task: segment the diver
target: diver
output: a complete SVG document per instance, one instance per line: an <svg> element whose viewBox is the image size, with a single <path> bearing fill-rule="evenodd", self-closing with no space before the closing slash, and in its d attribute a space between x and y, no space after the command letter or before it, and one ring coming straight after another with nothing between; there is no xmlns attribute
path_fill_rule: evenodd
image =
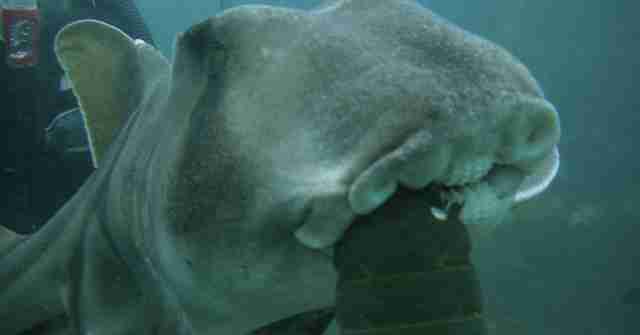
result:
<svg viewBox="0 0 640 335"><path fill-rule="evenodd" d="M0 132L0 224L20 233L31 233L41 227L74 193L93 170L83 118L68 81L56 58L53 46L56 33L68 23L81 19L95 19L104 21L121 29L133 38L141 39L153 45L153 39L138 10L132 0L0 0L0 35L2 39L0 43Z"/></svg>

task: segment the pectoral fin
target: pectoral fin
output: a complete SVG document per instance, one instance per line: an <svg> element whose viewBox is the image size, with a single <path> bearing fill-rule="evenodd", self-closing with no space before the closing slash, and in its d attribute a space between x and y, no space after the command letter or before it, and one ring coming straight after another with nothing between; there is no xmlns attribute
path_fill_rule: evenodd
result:
<svg viewBox="0 0 640 335"><path fill-rule="evenodd" d="M59 61L71 80L71 86L78 99L87 125L94 166L101 160L120 129L142 101L147 83L153 82L154 77L167 75L169 71L169 64L159 52L140 40L134 40L117 28L103 22L92 20L81 20L68 25L58 33L55 43L55 50Z"/></svg>

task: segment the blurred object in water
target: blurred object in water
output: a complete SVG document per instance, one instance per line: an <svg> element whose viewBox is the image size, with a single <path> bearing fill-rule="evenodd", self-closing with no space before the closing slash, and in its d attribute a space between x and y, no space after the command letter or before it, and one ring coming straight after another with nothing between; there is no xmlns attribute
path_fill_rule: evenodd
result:
<svg viewBox="0 0 640 335"><path fill-rule="evenodd" d="M568 224L570 228L580 229L581 228L589 228L592 224L601 220L604 216L604 210L599 206L595 204L586 203L580 205L574 210L572 211L570 215Z"/></svg>
<svg viewBox="0 0 640 335"><path fill-rule="evenodd" d="M640 288L634 288L629 290L623 295L622 300L623 304L632 305L640 305Z"/></svg>

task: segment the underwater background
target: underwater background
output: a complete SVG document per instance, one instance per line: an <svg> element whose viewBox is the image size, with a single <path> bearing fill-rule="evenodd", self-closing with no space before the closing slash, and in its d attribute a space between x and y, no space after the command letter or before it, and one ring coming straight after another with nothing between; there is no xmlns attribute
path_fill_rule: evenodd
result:
<svg viewBox="0 0 640 335"><path fill-rule="evenodd" d="M528 66L560 113L563 131L560 147L562 157L560 171L551 188L540 197L516 210L512 221L496 227L472 227L474 259L484 293L491 334L523 335L528 334L620 334L640 334L640 162L636 146L640 143L640 95L637 91L640 65L640 2L629 0L431 0L421 2L432 10L468 30L498 43L513 53ZM321 2L317 0L227 1L137 0L138 5L163 53L170 57L175 34L224 8L251 3L309 8Z"/></svg>

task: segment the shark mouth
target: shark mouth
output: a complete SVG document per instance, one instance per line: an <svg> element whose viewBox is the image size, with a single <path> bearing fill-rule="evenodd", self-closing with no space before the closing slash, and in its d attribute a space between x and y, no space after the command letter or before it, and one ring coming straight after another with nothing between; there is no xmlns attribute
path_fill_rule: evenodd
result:
<svg viewBox="0 0 640 335"><path fill-rule="evenodd" d="M503 222L514 205L532 198L541 193L548 187L556 175L559 167L559 155L556 148L549 155L533 164L529 164L524 167L494 164L492 160L486 159L478 160L431 182L425 186L440 196L440 204L430 206L431 215L439 221L446 221L450 216L452 208L461 208L457 217L465 224L498 224ZM334 192L328 192L314 199L312 209L308 211L300 226L296 229L294 234L297 240L304 245L331 257L333 253L333 245L337 242L352 223L356 214L366 214L370 211L360 213L345 203L343 190L338 189ZM388 187L383 187L381 192L370 192L374 195L359 203L366 203L359 208L378 208L396 191L398 183L390 183ZM374 199L369 204L365 202Z"/></svg>
<svg viewBox="0 0 640 335"><path fill-rule="evenodd" d="M530 199L542 193L550 184L558 172L559 166L559 151L555 148L550 154L529 168L526 172L516 167L483 163L477 164L477 168L466 178L448 176L443 183L434 183L433 188L440 196L443 207L431 207L431 212L434 217L441 221L447 220L451 209L457 205L461 207L459 218L464 224L483 224L487 223L496 224L502 223L513 205Z"/></svg>

